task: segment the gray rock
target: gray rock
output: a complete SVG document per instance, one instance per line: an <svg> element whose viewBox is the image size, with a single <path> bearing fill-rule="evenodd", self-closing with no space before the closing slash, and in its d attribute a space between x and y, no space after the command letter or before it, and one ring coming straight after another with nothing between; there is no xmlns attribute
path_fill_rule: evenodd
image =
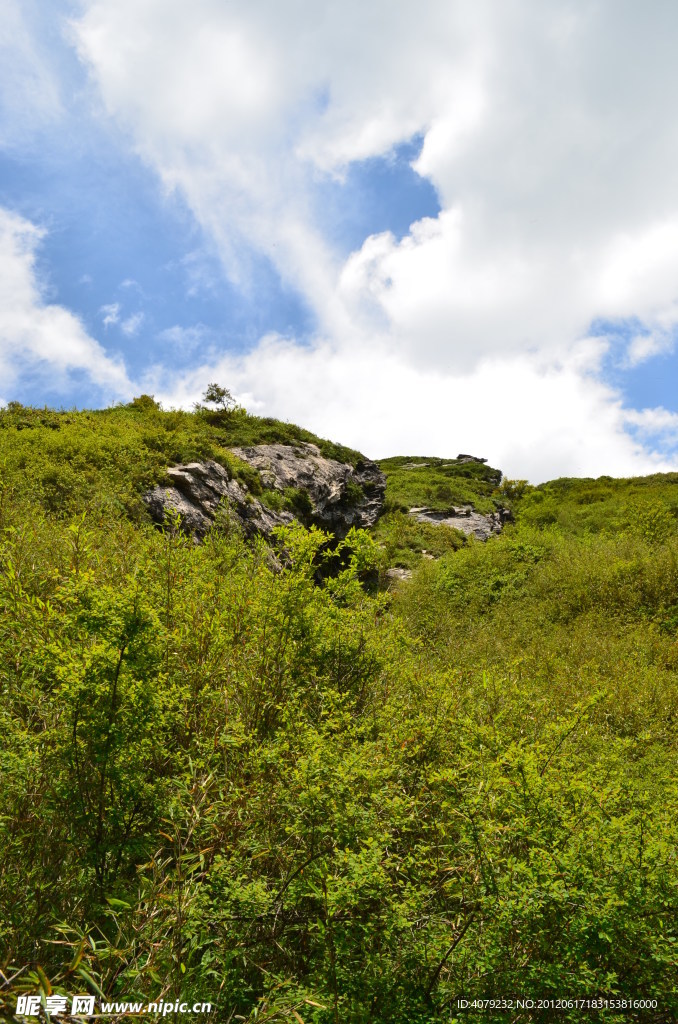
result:
<svg viewBox="0 0 678 1024"><path fill-rule="evenodd" d="M372 526L383 509L385 477L374 463L364 460L355 467L324 458L316 445L301 443L294 446L274 444L232 449L233 454L257 470L264 488L281 491L290 488L305 490L309 497L308 510L299 512L296 517L288 511L273 511L251 495L245 485L232 478L228 470L214 461L181 465L168 469L169 486L159 486L146 493L143 498L154 520L163 524L167 512L179 515L183 529L201 539L212 525L220 502L228 505L239 519L246 536L260 535L268 536L276 526L288 524L298 517L307 525L314 524L342 539L353 525L362 528Z"/></svg>
<svg viewBox="0 0 678 1024"><path fill-rule="evenodd" d="M276 512L267 508L251 496L244 486L230 477L226 469L214 461L202 463L193 463L170 468L167 473L173 484L168 487L159 486L145 494L143 498L154 520L159 523L164 523L166 513L179 515L183 529L197 538L203 538L212 524L220 503L226 503L237 516L247 537L258 534L268 536L275 527L292 522L294 517L288 512Z"/></svg>
<svg viewBox="0 0 678 1024"><path fill-rule="evenodd" d="M281 491L291 487L306 490L312 506L307 515L299 515L307 525L314 524L340 538L344 537L351 527L366 528L373 526L382 511L386 484L385 476L373 462L362 460L355 467L323 457L316 445L308 443L293 445L271 444L232 449L233 454L257 470L264 487Z"/></svg>
<svg viewBox="0 0 678 1024"><path fill-rule="evenodd" d="M411 579L412 575L412 571L402 567L393 567L386 570L386 576L393 582L400 582Z"/></svg>
<svg viewBox="0 0 678 1024"><path fill-rule="evenodd" d="M483 464L487 462L486 458L477 457L472 455L462 453L457 455L457 462L465 463L472 462L479 463Z"/></svg>
<svg viewBox="0 0 678 1024"><path fill-rule="evenodd" d="M505 523L511 519L512 515L509 509L502 508L492 513L485 515L474 510L472 506L452 507L446 511L435 510L425 507L412 507L408 514L420 522L451 527L459 530L466 534L475 536L478 540L485 541L502 530Z"/></svg>

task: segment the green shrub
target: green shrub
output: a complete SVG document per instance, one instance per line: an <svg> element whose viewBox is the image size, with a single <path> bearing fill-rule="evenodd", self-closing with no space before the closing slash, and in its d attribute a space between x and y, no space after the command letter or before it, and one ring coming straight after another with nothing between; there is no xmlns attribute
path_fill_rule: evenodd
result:
<svg viewBox="0 0 678 1024"><path fill-rule="evenodd" d="M306 488L301 488L287 487L284 491L284 507L294 514L299 516L303 520L307 519L313 512L313 504L308 491Z"/></svg>
<svg viewBox="0 0 678 1024"><path fill-rule="evenodd" d="M342 496L342 504L348 507L354 507L360 505L365 499L365 493L362 487L352 479L350 477L346 482Z"/></svg>

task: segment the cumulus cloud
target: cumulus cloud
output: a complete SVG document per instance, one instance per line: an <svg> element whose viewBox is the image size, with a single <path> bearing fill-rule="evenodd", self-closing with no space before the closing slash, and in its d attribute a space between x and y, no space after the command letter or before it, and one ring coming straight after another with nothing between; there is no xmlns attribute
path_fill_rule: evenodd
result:
<svg viewBox="0 0 678 1024"><path fill-rule="evenodd" d="M143 381L143 390L154 393L166 406L189 407L199 399L208 381L217 380L228 386L238 401L251 412L300 422L320 434L359 448L376 458L399 454L448 456L468 450L487 458L511 477L527 477L536 483L560 475L631 475L669 470L671 461L660 453L664 440L675 438L677 416L660 409L629 413L616 393L584 368L594 366L601 353L596 340L584 344L568 363L539 365L529 356L489 359L469 374L446 373L426 368L418 368L380 348L358 350L348 360L345 351L326 342L303 348L293 340L271 335L246 354L206 358L178 377L172 371L158 365ZM648 455L647 443L659 451Z"/></svg>
<svg viewBox="0 0 678 1024"><path fill-rule="evenodd" d="M132 389L122 362L107 355L97 341L89 336L80 320L64 307L46 302L36 271L36 253L44 232L38 226L10 211L0 208L0 375L5 389L15 386L24 372L43 377L50 390L65 389L72 373L82 372L101 389L103 397L110 399L129 395Z"/></svg>
<svg viewBox="0 0 678 1024"><path fill-rule="evenodd" d="M228 356L225 363L257 400L283 408L270 365L289 390L283 411L343 438L360 422L379 451L403 448L401 402L375 401L375 387L409 393L422 418L416 434L429 452L444 433L446 453L459 444L470 411L465 396L475 396L477 437L489 436L521 475L539 474L544 457L557 473L651 466L658 461L629 436L630 423L618 394L601 380L600 354L606 339L589 339L592 322L627 318L639 324L626 354L629 367L671 348L678 323L678 204L674 181L678 150L678 124L666 99L678 86L672 42L678 31L678 7L666 1L654 4L651 13L628 0L530 2L434 0L423 7L351 0L339 5L275 2L222 4L219 0L84 0L83 14L72 26L77 46L109 113L125 125L138 151L168 187L178 189L217 246L233 281L247 283L247 251L263 252L316 313L317 334L308 347L270 337L236 365ZM370 237L346 260L335 251L319 224L316 186L329 175L340 181L351 162L383 154L418 133L425 139L414 169L435 184L441 213L420 221L400 241L388 233ZM510 384L511 401L504 406L500 381ZM358 392L366 404L362 415L353 397ZM378 407L379 428L368 426ZM369 395L359 381L368 372Z"/></svg>

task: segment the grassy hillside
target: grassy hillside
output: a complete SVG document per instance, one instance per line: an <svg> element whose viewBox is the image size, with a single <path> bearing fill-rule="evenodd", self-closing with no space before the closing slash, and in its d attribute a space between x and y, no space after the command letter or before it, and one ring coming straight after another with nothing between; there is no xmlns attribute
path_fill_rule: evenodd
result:
<svg viewBox="0 0 678 1024"><path fill-rule="evenodd" d="M385 514L379 521L374 532L375 539L383 549L383 566L415 567L426 556L438 557L446 552L458 550L467 543L464 534L457 530L418 522L406 514L410 508L423 506L444 512L455 506L472 506L481 513L489 513L510 502L505 489L500 490L501 472L482 463L432 457L398 457L380 460L379 465L386 476Z"/></svg>
<svg viewBox="0 0 678 1024"><path fill-rule="evenodd" d="M3 483L17 496L22 494L58 515L103 505L115 507L137 518L146 516L140 497L143 490L162 481L167 465L212 458L228 466L257 494L259 476L229 452L227 448L262 443L315 443L326 457L356 464L361 453L321 438L297 426L274 419L252 416L239 409L229 412L201 409L196 413L163 410L147 395L127 404L104 410L60 411L28 408L14 402L0 412L0 463Z"/></svg>
<svg viewBox="0 0 678 1024"><path fill-rule="evenodd" d="M371 536L352 531L334 561L344 569L317 582L324 538L299 526L277 537L284 568L277 569L262 542L248 546L232 528L214 530L203 545L152 528L138 512L138 491L171 461L223 454L223 446L253 440L311 437L276 421L170 414L145 404L94 413L62 413L14 408L0 415L2 486L0 519L0 994L10 1016L20 991L101 992L118 999L212 1001L214 1021L392 1024L462 1021L672 1021L678 1013L678 475L631 480L560 480L535 488L454 471L453 461L407 470L414 459L386 460L392 530L412 525L400 509L416 504L512 501L517 522L486 544L464 543L443 527L427 527L430 554L395 593L366 593L361 583L384 555ZM473 999L534 999L530 1010L474 1009ZM590 1000L586 1006L539 1007L539 1000Z"/></svg>
<svg viewBox="0 0 678 1024"><path fill-rule="evenodd" d="M457 459L444 459L432 457L397 457L380 460L379 464L387 479L386 511L405 511L414 506L445 510L452 506L473 505L479 512L491 512L496 507L492 499L501 480L501 472L479 462L464 462Z"/></svg>

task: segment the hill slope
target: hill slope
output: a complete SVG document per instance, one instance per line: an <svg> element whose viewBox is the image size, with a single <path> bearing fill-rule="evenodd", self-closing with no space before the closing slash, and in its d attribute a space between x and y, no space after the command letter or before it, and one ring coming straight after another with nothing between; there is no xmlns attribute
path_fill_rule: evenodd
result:
<svg viewBox="0 0 678 1024"><path fill-rule="evenodd" d="M110 998L214 1003L210 1019L417 1024L455 1019L463 997L465 1022L514 1019L516 1011L476 1009L473 999L564 999L558 1021L669 1021L678 1014L678 642L678 477L555 481L538 488L490 477L482 464L407 458L385 461L387 512L371 534L354 530L331 552L322 534L293 523L273 539L277 564L261 538L248 542L224 521L198 545L178 530L153 528L141 497L173 463L212 458L231 466L230 446L310 441L355 466L361 457L289 425L238 415L165 413L145 400L114 410L61 414L15 407L0 413L0 719L0 996L11 1019L20 992L103 992ZM484 544L408 516L409 507L512 503L515 522ZM412 579L392 592L366 589L391 546L411 559ZM520 1019L544 1022L557 1011L534 1005ZM231 469L254 490L261 480L235 461ZM645 1000L634 1009L614 1004L618 998ZM317 572L331 558L332 573Z"/></svg>

